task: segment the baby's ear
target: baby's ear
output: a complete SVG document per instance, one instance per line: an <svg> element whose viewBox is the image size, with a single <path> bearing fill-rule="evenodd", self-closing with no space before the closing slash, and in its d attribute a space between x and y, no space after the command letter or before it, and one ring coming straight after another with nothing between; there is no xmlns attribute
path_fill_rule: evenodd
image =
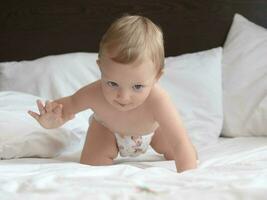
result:
<svg viewBox="0 0 267 200"><path fill-rule="evenodd" d="M156 77L157 82L162 75L163 75L164 71L164 69L162 67L158 72L158 75L157 73Z"/></svg>
<svg viewBox="0 0 267 200"><path fill-rule="evenodd" d="M99 67L100 65L100 60L98 59L97 58L96 62Z"/></svg>

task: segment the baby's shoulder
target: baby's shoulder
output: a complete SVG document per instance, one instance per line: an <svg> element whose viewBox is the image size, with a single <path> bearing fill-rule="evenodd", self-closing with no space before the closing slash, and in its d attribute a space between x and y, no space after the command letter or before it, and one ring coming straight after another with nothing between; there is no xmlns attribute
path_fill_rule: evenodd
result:
<svg viewBox="0 0 267 200"><path fill-rule="evenodd" d="M169 94L158 84L155 84L155 85L152 89L149 96L148 97L148 103L152 109L153 109L158 106L162 105L162 102L165 102L170 100Z"/></svg>
<svg viewBox="0 0 267 200"><path fill-rule="evenodd" d="M102 90L101 81L102 80L98 80L88 85L88 92L97 103L100 99L104 98L103 97Z"/></svg>
<svg viewBox="0 0 267 200"><path fill-rule="evenodd" d="M93 105L97 102L98 102L101 95L101 83L98 79L97 81L91 83L83 87L74 94L74 97L80 101L86 101L90 102L91 105Z"/></svg>
<svg viewBox="0 0 267 200"><path fill-rule="evenodd" d="M86 86L88 91L92 92L96 92L97 93L101 91L101 81L99 80L97 80L91 83Z"/></svg>
<svg viewBox="0 0 267 200"><path fill-rule="evenodd" d="M99 80L93 82L89 84L88 84L80 89L79 91L78 89L78 94L84 96L91 96L93 97L97 96L98 92L99 94L101 90L101 84ZM93 94L95 95L92 95Z"/></svg>
<svg viewBox="0 0 267 200"><path fill-rule="evenodd" d="M151 112L154 115L155 119L155 120L160 121L166 117L167 117L169 113L172 113L176 111L176 109L175 105L171 99L171 98L167 92L168 91L166 91L158 85L151 91L151 95L149 101L149 108ZM158 117L160 116L160 118ZM159 114L160 112L160 115Z"/></svg>

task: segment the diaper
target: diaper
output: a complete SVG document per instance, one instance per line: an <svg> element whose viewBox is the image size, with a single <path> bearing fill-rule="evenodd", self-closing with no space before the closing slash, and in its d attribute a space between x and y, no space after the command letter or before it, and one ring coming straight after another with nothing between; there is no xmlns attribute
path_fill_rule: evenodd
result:
<svg viewBox="0 0 267 200"><path fill-rule="evenodd" d="M117 143L119 150L121 156L124 157L128 156L135 157L146 152L149 146L151 141L154 134L155 133L151 133L147 135L137 136L123 136L117 133L114 133L116 138Z"/></svg>
<svg viewBox="0 0 267 200"><path fill-rule="evenodd" d="M117 133L114 133L119 151L120 155L123 157L128 157L126 156L135 157L142 154L146 152L151 142L154 132L149 134L140 136L124 136ZM89 123L93 122L92 121L93 116L95 120L102 124L101 121L99 121L95 115L96 114L92 114L89 119Z"/></svg>

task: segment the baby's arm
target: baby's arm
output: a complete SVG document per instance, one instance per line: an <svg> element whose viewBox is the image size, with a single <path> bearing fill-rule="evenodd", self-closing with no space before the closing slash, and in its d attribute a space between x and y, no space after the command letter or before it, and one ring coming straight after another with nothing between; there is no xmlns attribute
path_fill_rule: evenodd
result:
<svg viewBox="0 0 267 200"><path fill-rule="evenodd" d="M161 128L162 133L166 134L166 138L174 152L174 157L177 171L180 172L190 169L193 169L197 167L197 157L196 152L194 148L187 135L185 128L179 115L174 105L168 95L164 91L160 91L153 99L151 104L152 104L155 118Z"/></svg>
<svg viewBox="0 0 267 200"><path fill-rule="evenodd" d="M75 115L75 114L79 112L87 109L90 108L93 103L94 96L95 90L94 84L90 84L80 89L76 92L73 95L61 98L53 101L54 103L61 104L63 108L62 113L63 111L63 116Z"/></svg>

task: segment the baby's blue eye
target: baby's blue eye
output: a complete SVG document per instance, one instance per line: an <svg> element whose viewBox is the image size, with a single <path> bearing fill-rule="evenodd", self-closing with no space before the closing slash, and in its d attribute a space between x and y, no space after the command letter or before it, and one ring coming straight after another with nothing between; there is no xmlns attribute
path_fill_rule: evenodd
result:
<svg viewBox="0 0 267 200"><path fill-rule="evenodd" d="M133 88L134 90L139 91L145 86L138 84L140 85L134 85Z"/></svg>
<svg viewBox="0 0 267 200"><path fill-rule="evenodd" d="M107 84L111 87L117 87L119 85L117 83L110 81L108 81Z"/></svg>

